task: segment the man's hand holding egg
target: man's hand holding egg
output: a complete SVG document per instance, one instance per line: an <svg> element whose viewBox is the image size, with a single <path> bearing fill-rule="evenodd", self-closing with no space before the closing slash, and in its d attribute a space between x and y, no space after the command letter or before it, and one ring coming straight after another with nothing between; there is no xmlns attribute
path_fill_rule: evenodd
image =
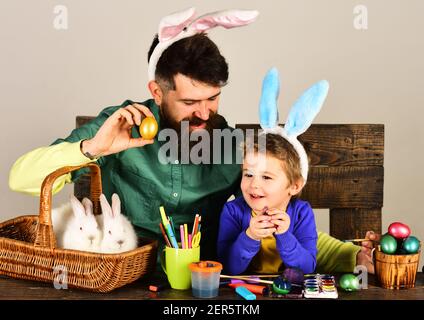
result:
<svg viewBox="0 0 424 320"><path fill-rule="evenodd" d="M109 116L99 129L96 134L92 139L84 140L81 146L81 151L85 154L89 154L94 157L105 156L123 151L131 148L142 147L147 144L152 144L154 136L156 135L158 126L153 114L146 106L134 103L122 108L117 109L113 114ZM134 138L131 133L134 126L140 126L142 129L141 138Z"/></svg>

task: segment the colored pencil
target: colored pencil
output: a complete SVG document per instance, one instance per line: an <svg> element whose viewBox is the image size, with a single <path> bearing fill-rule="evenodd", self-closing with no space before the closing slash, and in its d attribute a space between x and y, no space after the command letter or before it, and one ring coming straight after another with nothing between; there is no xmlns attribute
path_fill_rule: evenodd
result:
<svg viewBox="0 0 424 320"><path fill-rule="evenodd" d="M190 234L188 234L188 248L192 248L192 235Z"/></svg>
<svg viewBox="0 0 424 320"><path fill-rule="evenodd" d="M200 215L196 215L193 228L193 232L192 237L194 237L194 236L198 231L198 227L200 219Z"/></svg>
<svg viewBox="0 0 424 320"><path fill-rule="evenodd" d="M187 224L184 224L184 234L185 248L188 248L188 231Z"/></svg>
<svg viewBox="0 0 424 320"><path fill-rule="evenodd" d="M199 215L200 214L196 214L195 217L194 221L191 236L192 234L192 238L195 234L195 233L197 226Z"/></svg>
<svg viewBox="0 0 424 320"><path fill-rule="evenodd" d="M161 230L161 232L167 244L167 246L172 247L172 246L167 236L163 227L162 223L160 221L159 225Z"/></svg>
<svg viewBox="0 0 424 320"><path fill-rule="evenodd" d="M162 220L163 226L169 238L170 244L171 242L172 247L177 248L178 248L178 244L175 237L174 232L173 232L165 213L163 206L161 206L160 209L161 216Z"/></svg>

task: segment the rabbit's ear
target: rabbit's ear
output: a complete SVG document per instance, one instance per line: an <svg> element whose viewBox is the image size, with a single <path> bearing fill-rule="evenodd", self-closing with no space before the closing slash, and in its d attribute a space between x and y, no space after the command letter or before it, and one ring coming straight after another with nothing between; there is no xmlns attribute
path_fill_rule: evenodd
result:
<svg viewBox="0 0 424 320"><path fill-rule="evenodd" d="M192 7L183 11L177 12L169 15L162 18L159 24L159 28L158 35L160 42L166 41L171 39L178 35L193 19L195 15L195 8Z"/></svg>
<svg viewBox="0 0 424 320"><path fill-rule="evenodd" d="M70 198L71 205L73 210L74 216L78 218L82 218L87 215L86 214L85 209L81 202L73 195L71 195Z"/></svg>
<svg viewBox="0 0 424 320"><path fill-rule="evenodd" d="M268 71L263 80L262 90L259 107L259 112L260 124L262 129L271 128L278 126L278 122L279 120L277 102L279 94L280 82L277 68L273 68Z"/></svg>
<svg viewBox="0 0 424 320"><path fill-rule="evenodd" d="M102 213L104 216L105 217L111 217L113 216L112 209L106 198L104 194L102 193L100 196L100 203L102 211Z"/></svg>
<svg viewBox="0 0 424 320"><path fill-rule="evenodd" d="M327 96L329 88L329 83L325 80L321 80L305 91L295 103L290 110L286 123L284 128L288 136L292 136L297 137L307 130L320 110Z"/></svg>
<svg viewBox="0 0 424 320"><path fill-rule="evenodd" d="M93 204L91 200L87 198L83 198L82 202L82 206L83 205L85 209L86 215L93 215Z"/></svg>
<svg viewBox="0 0 424 320"><path fill-rule="evenodd" d="M255 21L259 13L258 11L254 10L228 10L224 11L220 11L206 14L201 16L194 21L190 24L189 28L198 32L203 32L213 28L217 26L221 26L227 29L237 27L243 26L251 23Z"/></svg>
<svg viewBox="0 0 424 320"><path fill-rule="evenodd" d="M121 202L119 197L118 194L114 193L112 196L112 212L114 217L120 216L121 210Z"/></svg>

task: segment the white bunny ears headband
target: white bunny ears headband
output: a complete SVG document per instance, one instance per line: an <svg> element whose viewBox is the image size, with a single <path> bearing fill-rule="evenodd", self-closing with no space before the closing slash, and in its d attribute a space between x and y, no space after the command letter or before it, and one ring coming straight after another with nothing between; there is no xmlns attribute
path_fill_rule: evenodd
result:
<svg viewBox="0 0 424 320"><path fill-rule="evenodd" d="M320 110L326 98L330 86L326 80L321 80L308 89L302 94L291 108L286 121L284 128L278 125L278 112L277 101L279 93L280 84L278 72L276 68L272 68L265 76L263 82L259 108L260 124L263 130L262 134L270 133L280 135L288 141L294 148L299 156L300 160L301 173L305 184L307 179L308 171L308 158L304 148L297 138L309 128L313 120Z"/></svg>
<svg viewBox="0 0 424 320"><path fill-rule="evenodd" d="M148 70L148 77L149 81L154 80L155 76L156 66L163 52L172 44L178 40L192 36L198 33L204 32L217 26L221 26L227 29L242 26L249 24L255 20L259 13L257 10L233 10L219 11L203 15L199 17L195 18L196 13L194 8L189 8L189 9L166 16L160 20L158 35L159 42L152 53L149 61Z"/></svg>

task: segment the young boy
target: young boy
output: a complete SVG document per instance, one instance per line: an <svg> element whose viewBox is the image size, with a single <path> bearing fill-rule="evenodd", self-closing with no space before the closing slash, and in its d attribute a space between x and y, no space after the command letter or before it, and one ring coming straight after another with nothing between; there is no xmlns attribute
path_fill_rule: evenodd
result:
<svg viewBox="0 0 424 320"><path fill-rule="evenodd" d="M283 136L267 133L266 138L266 147L265 152L261 151L257 143L253 144L251 148L245 147L245 156L243 164L243 175L241 183L241 188L243 196L225 204L221 215L218 239L218 256L222 263L226 272L232 274L239 274L247 271L252 273L271 274L280 272L286 267L298 267L305 273L314 272L316 266L317 244L317 234L313 211L309 203L296 198L304 186L299 157L293 146Z"/></svg>

